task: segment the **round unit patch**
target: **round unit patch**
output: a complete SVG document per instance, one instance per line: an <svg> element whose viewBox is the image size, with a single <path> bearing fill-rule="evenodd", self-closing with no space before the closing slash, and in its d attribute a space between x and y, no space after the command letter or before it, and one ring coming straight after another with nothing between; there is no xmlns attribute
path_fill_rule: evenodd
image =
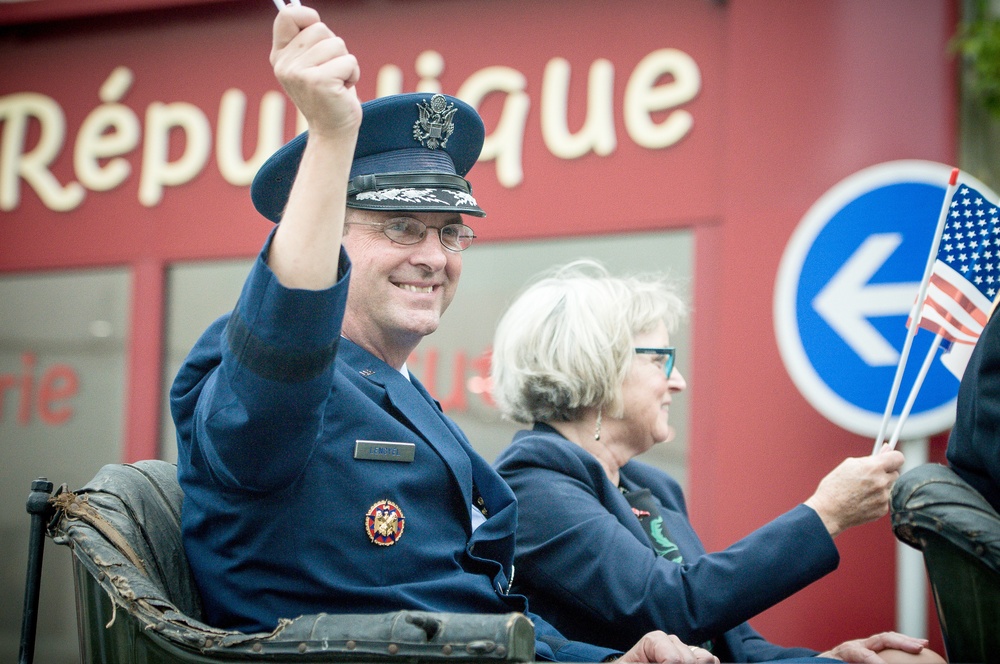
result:
<svg viewBox="0 0 1000 664"><path fill-rule="evenodd" d="M395 543L402 536L405 523L405 518L399 506L390 500L380 500L371 506L366 516L365 522L366 530L371 541L376 544L383 546L389 546Z"/></svg>

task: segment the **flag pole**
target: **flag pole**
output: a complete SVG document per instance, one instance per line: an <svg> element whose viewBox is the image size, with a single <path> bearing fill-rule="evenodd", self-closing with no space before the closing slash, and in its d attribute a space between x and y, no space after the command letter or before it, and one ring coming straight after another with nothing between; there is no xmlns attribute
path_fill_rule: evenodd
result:
<svg viewBox="0 0 1000 664"><path fill-rule="evenodd" d="M927 374L943 339L942 334L936 334L908 396L907 400L900 415L893 433L888 444L889 449L895 449L904 424L913 406L918 393Z"/></svg>
<svg viewBox="0 0 1000 664"><path fill-rule="evenodd" d="M873 449L873 455L878 452L885 438L888 428L889 419L897 397L905 367L915 333L916 325L912 325L908 329L884 413ZM914 322L922 307L922 302L919 293L910 313L909 320Z"/></svg>
<svg viewBox="0 0 1000 664"><path fill-rule="evenodd" d="M884 414L873 449L872 454L877 454L885 439L891 414L894 407L913 340L918 328L918 323L922 310L934 262L936 259L948 212L950 202L957 187L959 169L953 168L950 175L948 186L945 193L932 245L925 268L916 300L910 316L910 322Z"/></svg>

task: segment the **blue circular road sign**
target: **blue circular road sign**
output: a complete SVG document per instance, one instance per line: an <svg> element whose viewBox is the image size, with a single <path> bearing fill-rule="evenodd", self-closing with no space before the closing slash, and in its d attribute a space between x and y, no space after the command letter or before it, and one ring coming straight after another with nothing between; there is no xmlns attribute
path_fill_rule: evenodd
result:
<svg viewBox="0 0 1000 664"><path fill-rule="evenodd" d="M810 404L831 421L849 431L874 438L878 433L906 336L906 320L916 298L929 255L952 167L928 161L893 161L864 169L840 182L820 198L805 215L787 245L779 267L774 298L774 324L781 357L794 383ZM959 379L942 361L938 351L903 428L901 439L915 439L941 432L953 425ZM915 336L892 415L900 413L935 335L922 329ZM958 180L990 196L989 188L963 173ZM970 350L956 346L953 352Z"/></svg>

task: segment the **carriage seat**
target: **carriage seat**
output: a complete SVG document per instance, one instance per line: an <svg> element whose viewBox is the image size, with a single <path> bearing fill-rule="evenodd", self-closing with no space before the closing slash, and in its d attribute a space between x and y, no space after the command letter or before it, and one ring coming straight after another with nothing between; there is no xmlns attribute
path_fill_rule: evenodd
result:
<svg viewBox="0 0 1000 664"><path fill-rule="evenodd" d="M938 464L924 464L904 473L893 487L890 504L893 531L899 540L922 552L930 581L948 659L952 662L977 662L998 661L1000 654L1000 590L1000 516L980 494L948 467Z"/></svg>
<svg viewBox="0 0 1000 664"><path fill-rule="evenodd" d="M184 552L180 526L181 493L175 465L164 461L148 460L129 464L106 464L86 486L72 493L61 488L52 499L56 511L48 526L53 541L72 548L81 653L82 661L178 661L201 662L264 659L271 661L509 661L526 662L534 659L534 628L523 614L463 614L402 611L381 614L341 615L318 614L282 619L272 632L252 634L216 628L204 623L201 602Z"/></svg>

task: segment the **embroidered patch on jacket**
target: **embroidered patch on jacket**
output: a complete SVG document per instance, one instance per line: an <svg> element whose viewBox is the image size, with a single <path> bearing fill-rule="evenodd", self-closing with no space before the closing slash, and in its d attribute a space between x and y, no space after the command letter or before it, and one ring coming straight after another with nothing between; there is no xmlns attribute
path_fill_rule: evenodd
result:
<svg viewBox="0 0 1000 664"><path fill-rule="evenodd" d="M382 499L372 505L366 516L365 522L366 530L371 541L376 544L383 546L389 546L397 542L404 532L405 518L399 506L391 501Z"/></svg>

